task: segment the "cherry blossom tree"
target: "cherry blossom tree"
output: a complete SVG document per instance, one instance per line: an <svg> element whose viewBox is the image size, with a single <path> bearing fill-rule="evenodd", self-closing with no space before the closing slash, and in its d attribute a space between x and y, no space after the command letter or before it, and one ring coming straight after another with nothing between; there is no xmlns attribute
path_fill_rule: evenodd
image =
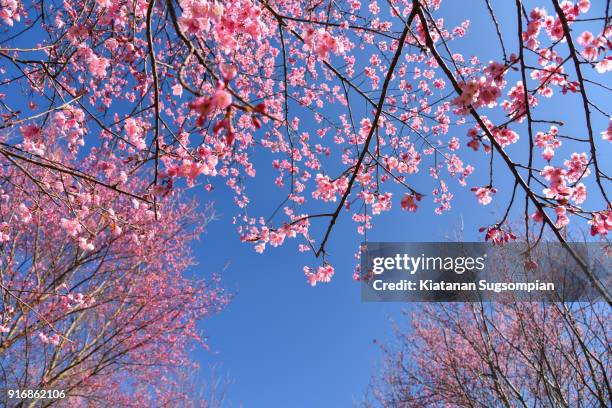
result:
<svg viewBox="0 0 612 408"><path fill-rule="evenodd" d="M563 244L568 223L589 223L593 235L604 239L612 226L607 188L610 180L600 153L612 139L609 106L609 72L612 68L610 10L608 2L570 1L531 2L515 0L512 32L502 26L491 0L474 1L497 33L499 54L494 61L482 61L469 31L469 20L449 27L441 16L442 0L335 1L211 0L62 1L32 2L4 0L0 12L5 32L0 42L3 136L0 154L15 163L32 163L111 190L134 194L123 187L138 168L151 168L150 185L138 193L151 202L153 213L179 182L213 191L229 189L237 206L234 221L241 239L260 252L296 238L297 251L310 251L321 263L303 269L311 285L330 280L335 271L325 255L339 217L352 218L360 235L373 226L373 218L395 206L416 213L424 199L434 201L438 215L451 209L454 190L469 187L479 204L488 205L504 192L508 197L505 215L479 227L485 239L500 244L516 238L506 221L512 209L523 212L527 240L537 239L546 228ZM49 138L59 139L74 156L101 146L119 159L100 176L87 174L48 155ZM253 177L258 183L274 183L286 197L272 215L252 212L247 183ZM551 101L579 108L583 119L581 132L566 132L563 113L554 118L542 108ZM272 181L256 178L255 157L269 157L277 175ZM610 304L612 297L574 253L588 277ZM486 184L470 182L475 173L489 176ZM431 183L415 182L417 172L429 174ZM452 50L467 41L469 56ZM511 184L498 182L502 171L510 174Z"/></svg>
<svg viewBox="0 0 612 408"><path fill-rule="evenodd" d="M563 268L570 263L571 254L552 247L539 246L528 254L522 251L527 265L534 262L532 271L538 277L556 275L564 284L552 297L542 298L535 296L527 302L523 292L500 291L489 301L466 303L457 302L426 304L412 304L393 325L394 337L378 343L382 352L381 371L373 377L364 405L374 407L607 407L612 397L610 356L611 310L607 303L598 298L596 292L585 290L582 277L573 267ZM506 247L499 248L501 256L486 269L492 275L507 281L516 271L516 259L510 255L516 250ZM592 250L590 260L608 264L608 253ZM542 260L539 264L532 259Z"/></svg>
<svg viewBox="0 0 612 408"><path fill-rule="evenodd" d="M475 304L458 303L423 306L410 313L411 329L396 328L396 341L383 346L385 361L381 376L373 382L369 406L400 407L488 407L492 406L515 407L609 407L612 391L610 385L610 308L605 302L572 304L552 303L513 302Z"/></svg>
<svg viewBox="0 0 612 408"><path fill-rule="evenodd" d="M195 401L184 385L196 368L188 355L196 343L206 345L196 322L222 308L229 300L214 277L207 280L187 274L194 261L191 255L191 243L198 237L210 215L199 210L196 202L184 199L178 189L154 210L153 204L100 185L83 177L74 177L55 168L5 156L0 182L0 213L2 236L0 251L1 302L0 313L0 383L3 389L38 390L64 390L65 399L9 399L6 391L2 396L6 406L48 406L58 402L61 406L190 406L201 406L202 401ZM121 166L121 160L102 150L93 149L92 154L77 162L67 155L64 147L46 143L45 156L66 167L77 166L90 177L102 177L112 166ZM134 193L147 190L148 177L133 173L120 187Z"/></svg>

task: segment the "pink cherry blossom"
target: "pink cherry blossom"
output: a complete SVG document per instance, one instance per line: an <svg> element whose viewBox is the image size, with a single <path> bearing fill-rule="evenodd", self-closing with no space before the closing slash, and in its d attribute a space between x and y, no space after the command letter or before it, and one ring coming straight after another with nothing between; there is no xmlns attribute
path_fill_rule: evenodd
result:
<svg viewBox="0 0 612 408"><path fill-rule="evenodd" d="M27 206L26 204L22 203L18 205L17 211L19 215L21 223L28 224L32 219L32 214L30 210Z"/></svg>
<svg viewBox="0 0 612 408"><path fill-rule="evenodd" d="M612 71L612 56L607 56L604 58L595 65L596 69L598 73L603 74L607 72Z"/></svg>
<svg viewBox="0 0 612 408"><path fill-rule="evenodd" d="M577 205L579 205L585 202L587 198L587 194L586 187L583 183L578 183L573 189L572 193L571 198Z"/></svg>
<svg viewBox="0 0 612 408"><path fill-rule="evenodd" d="M346 188L348 181L347 179L343 177L336 180L332 180L327 176L321 174L317 174L316 179L317 186L316 190L312 194L313 198L318 199L329 202L329 201L334 202L337 200L337 193L343 193Z"/></svg>
<svg viewBox="0 0 612 408"><path fill-rule="evenodd" d="M83 251L93 251L94 249L94 245L85 238L83 237L78 238L79 246Z"/></svg>
<svg viewBox="0 0 612 408"><path fill-rule="evenodd" d="M338 55L344 53L344 44L322 27L318 29L308 29L304 34L305 43L304 48L306 50L313 50L320 59L328 59L330 52Z"/></svg>
<svg viewBox="0 0 612 408"><path fill-rule="evenodd" d="M543 222L544 217L543 216L542 212L540 210L536 210L530 217L535 221L533 222L539 223Z"/></svg>
<svg viewBox="0 0 612 408"><path fill-rule="evenodd" d="M600 212L594 213L592 219L588 222L591 226L591 235L594 236L598 235L603 236L607 236L608 231L612 230L612 213L609 211Z"/></svg>
<svg viewBox="0 0 612 408"><path fill-rule="evenodd" d="M60 223L60 225L70 236L75 237L82 231L82 228L80 223L79 220L75 219L71 219L61 218Z"/></svg>
<svg viewBox="0 0 612 408"><path fill-rule="evenodd" d="M498 191L494 188L490 187L474 187L470 189L473 191L477 198L479 203L483 205L488 205L492 200L492 195L493 195Z"/></svg>
<svg viewBox="0 0 612 408"><path fill-rule="evenodd" d="M13 26L15 22L19 22L21 19L19 8L20 10L20 3L16 0L3 0L0 6L0 18L3 22L9 26Z"/></svg>
<svg viewBox="0 0 612 408"><path fill-rule="evenodd" d="M416 212L417 210L417 206L416 202L421 201L422 197L420 194L411 193L411 194L405 193L401 201L401 208L404 210L411 212Z"/></svg>
<svg viewBox="0 0 612 408"><path fill-rule="evenodd" d="M504 244L508 242L516 240L516 235L511 232L511 230L498 225L495 225L490 227L482 227L478 230L481 232L486 232L485 237L485 241L491 241L494 245L499 246Z"/></svg>
<svg viewBox="0 0 612 408"><path fill-rule="evenodd" d="M578 2L578 6L581 13L587 13L589 10L591 5L590 0L579 0Z"/></svg>
<svg viewBox="0 0 612 408"><path fill-rule="evenodd" d="M330 264L325 264L325 265L318 267L316 271L309 267L305 266L303 269L308 281L311 286L315 286L319 283L326 283L330 281L334 274L334 269Z"/></svg>
<svg viewBox="0 0 612 408"><path fill-rule="evenodd" d="M136 149L141 150L145 149L147 145L144 136L144 131L141 124L136 120L132 118L128 118L125 122L125 130L128 136L128 140L133 144Z"/></svg>

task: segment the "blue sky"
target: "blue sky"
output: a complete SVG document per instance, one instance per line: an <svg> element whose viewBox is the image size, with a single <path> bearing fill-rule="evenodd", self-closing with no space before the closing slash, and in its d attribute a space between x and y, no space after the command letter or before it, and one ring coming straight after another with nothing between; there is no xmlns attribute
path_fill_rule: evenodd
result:
<svg viewBox="0 0 612 408"><path fill-rule="evenodd" d="M351 279L355 250L354 227L344 222L339 225L331 242L332 260L337 272L331 283L312 288L306 283L300 267L310 261L306 258L298 260L294 249L287 246L259 255L250 247L240 243L226 216L219 220L210 224L208 232L196 250L196 255L207 269L220 270L229 262L222 276L227 288L236 290L236 296L225 311L203 322L202 326L209 335L210 350L197 354L203 365L218 364L218 373L226 373L232 382L228 390L229 406L262 407L349 407L354 399L361 399L371 375L375 372L379 355L374 339L390 339L390 318L397 318L404 305L393 303L361 303L360 286ZM456 211L444 216L392 214L381 217L371 239L389 241L439 241L454 230L451 225L459 226L461 214L469 221L476 221L468 214Z"/></svg>

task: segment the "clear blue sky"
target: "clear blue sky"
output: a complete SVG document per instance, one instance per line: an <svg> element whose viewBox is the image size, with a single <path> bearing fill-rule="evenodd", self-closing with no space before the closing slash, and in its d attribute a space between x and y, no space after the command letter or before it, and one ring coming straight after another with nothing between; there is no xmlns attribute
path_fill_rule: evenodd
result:
<svg viewBox="0 0 612 408"><path fill-rule="evenodd" d="M390 319L400 318L400 311L410 305L393 303L361 303L358 283L352 282L353 254L358 244L353 222L345 218L335 227L329 247L337 273L331 283L313 288L307 285L301 271L303 265L316 263L308 256L299 255L291 243L258 256L250 246L240 243L232 225L233 204L219 189L215 195L201 195L204 200L214 199L220 215L218 220L210 224L208 233L196 249L196 255L207 271L220 271L229 263L223 274L225 286L236 291L236 297L224 312L205 321L201 326L209 335L210 351L197 353L203 366L214 364L220 373L229 375L232 382L228 389L227 406L264 407L348 407L362 398L372 375L378 372L381 354L373 339L391 339ZM505 210L513 180L499 167L496 171L496 187L501 190L488 207L478 206L468 186L487 184L487 175L472 175L467 188L461 188L454 182L450 183L455 195L452 212L435 216L429 198L415 215L396 210L376 218L376 228L368 234L371 241L443 241L454 235L464 225L464 240L481 241L477 228L491 223ZM450 25L468 18L471 22L469 39L453 50L464 52L465 57L477 54L482 61L501 60L501 55L484 0L456 1L443 1L441 14ZM584 127L583 114L576 100L568 97L561 103L550 101L539 110L540 117L566 120L565 135ZM492 4L503 28L510 53L517 51L514 1L493 0ZM269 215L281 198L271 199L274 188L259 184L259 189L250 188L251 200L264 216ZM410 181L431 191L431 179L422 172ZM265 162L258 162L259 182L268 175L274 176ZM510 148L512 154L526 155L524 143ZM468 152L472 164L482 168L486 164ZM604 129L607 120L598 115L598 132ZM465 128L458 128L455 135L465 142ZM603 1L592 1L592 8L602 9ZM548 10L552 10L552 3L540 1ZM522 141L526 141L526 132L521 128Z"/></svg>

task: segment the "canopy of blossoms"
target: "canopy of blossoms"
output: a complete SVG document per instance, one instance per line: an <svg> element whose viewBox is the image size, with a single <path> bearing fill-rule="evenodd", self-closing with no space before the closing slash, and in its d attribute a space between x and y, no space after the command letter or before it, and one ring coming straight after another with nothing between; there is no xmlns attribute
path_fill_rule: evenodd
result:
<svg viewBox="0 0 612 408"><path fill-rule="evenodd" d="M36 164L72 179L144 199L157 220L158 209L180 183L222 194L230 190L236 206L234 220L239 236L258 252L295 240L297 251L310 251L320 264L303 269L311 285L330 280L335 271L326 258L326 247L340 216L354 220L357 235L372 227L376 216L396 206L415 213L426 199L434 201L436 214L451 210L454 190L467 187L480 205L489 205L503 191L510 197L504 217L479 227L485 239L500 245L517 237L506 220L512 208L524 214L526 240L537 241L546 227L563 243L568 223L588 224L593 236L605 237L612 226L607 187L610 181L601 152L612 140L609 105L612 35L608 6L588 1L515 2L515 37L509 37L488 0L481 5L498 37L498 59L481 61L476 39L470 39L470 21L449 25L439 16L442 0L305 1L247 0L230 1L172 0L27 2L2 0L0 14L4 31L0 47L2 135L0 155L4 167ZM253 213L247 185L252 178L261 186L275 185L285 196L274 215ZM538 110L551 99L564 100L581 111L582 132L567 135L562 111L554 118ZM77 203L61 225L84 248L94 245L81 225L84 204ZM100 150L95 175L65 162L89 154L93 148ZM254 162L264 156L278 175L261 180ZM130 179L144 168L150 171L150 181L136 190L129 187ZM513 178L510 185L495 182L501 168ZM55 157L48 147L58 143L65 147L66 156ZM470 179L474 173L488 175L488 183L476 185ZM468 40L473 48L465 55L452 50ZM6 223L4 241L12 239L14 224ZM415 182L416 173L428 174L430 183ZM34 206L26 197L20 205L29 210Z"/></svg>

